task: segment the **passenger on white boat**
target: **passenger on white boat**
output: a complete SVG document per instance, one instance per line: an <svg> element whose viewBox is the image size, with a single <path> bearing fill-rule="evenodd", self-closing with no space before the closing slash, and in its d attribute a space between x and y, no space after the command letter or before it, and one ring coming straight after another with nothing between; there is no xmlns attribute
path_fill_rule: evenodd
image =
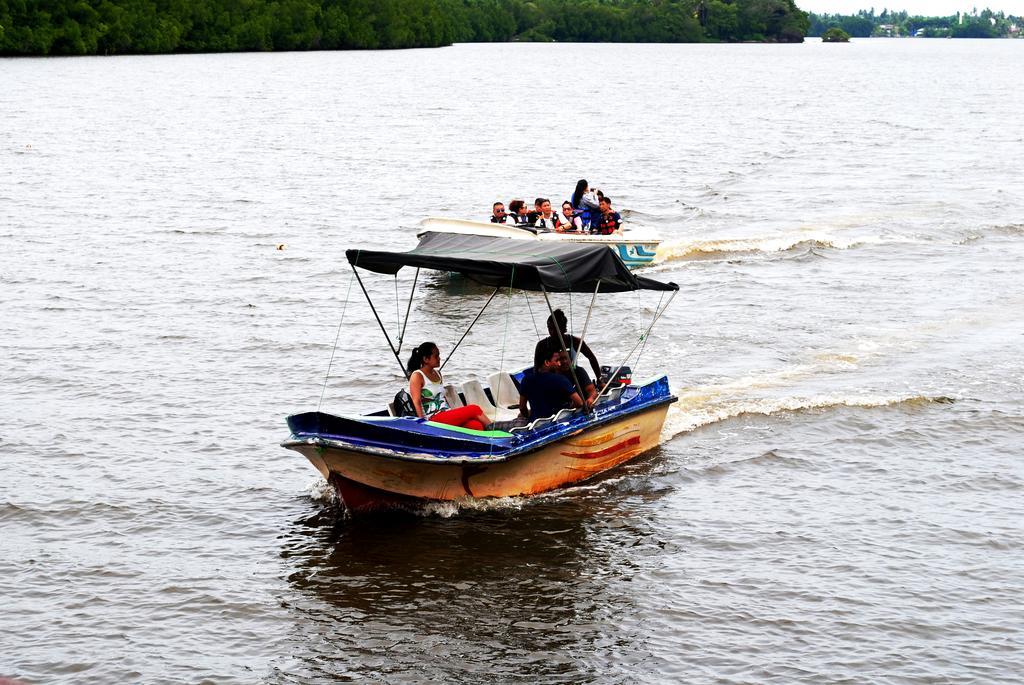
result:
<svg viewBox="0 0 1024 685"><path fill-rule="evenodd" d="M552 210L550 199L544 198L538 198L537 203L537 210L538 214L534 222L535 228L551 231L558 231L561 225L561 221L557 213Z"/></svg>
<svg viewBox="0 0 1024 685"><path fill-rule="evenodd" d="M599 199L602 191L590 189L587 179L580 179L577 184L570 201L575 212L582 220L583 229L590 230L592 226L598 223L600 213L599 204Z"/></svg>
<svg viewBox="0 0 1024 685"><path fill-rule="evenodd" d="M609 235L618 231L621 225L621 215L612 209L610 197L604 196L599 199L600 218L595 228L592 223L592 233L604 235Z"/></svg>
<svg viewBox="0 0 1024 685"><path fill-rule="evenodd" d="M504 203L499 201L494 203L492 207L492 215L489 222L497 224L500 223L505 224L508 216L505 209Z"/></svg>
<svg viewBox="0 0 1024 685"><path fill-rule="evenodd" d="M583 406L583 401L572 382L559 372L565 356L560 344L547 342L538 346L535 354L534 367L526 371L520 386L520 397L519 408L521 416L528 416L530 421L551 416L564 408L572 407L577 408Z"/></svg>
<svg viewBox="0 0 1024 685"><path fill-rule="evenodd" d="M514 199L509 204L509 219L516 225L528 225L528 214L525 201L520 199Z"/></svg>
<svg viewBox="0 0 1024 685"><path fill-rule="evenodd" d="M569 352L571 364L578 364L578 359L580 354L587 358L594 372L594 379L599 382L601 374L601 366L595 354L587 344L578 337L567 333L567 317L561 309L556 309L547 319L548 337L538 342L535 348L535 356L540 350L542 345L548 344L548 340L559 344L558 332L560 332Z"/></svg>
<svg viewBox="0 0 1024 685"><path fill-rule="evenodd" d="M582 219L574 212L572 204L568 201L562 202L562 211L563 219L557 232L583 232Z"/></svg>
<svg viewBox="0 0 1024 685"><path fill-rule="evenodd" d="M543 201L543 198L537 197L534 202L534 208L528 211L527 217L529 226L534 226L537 220L540 215L540 207Z"/></svg>
<svg viewBox="0 0 1024 685"><path fill-rule="evenodd" d="M479 430L483 430L490 421L478 405L473 404L449 409L445 398L443 380L439 369L441 360L439 349L433 342L425 342L413 349L407 364L407 371L409 375L409 392L417 417L428 419L435 422Z"/></svg>

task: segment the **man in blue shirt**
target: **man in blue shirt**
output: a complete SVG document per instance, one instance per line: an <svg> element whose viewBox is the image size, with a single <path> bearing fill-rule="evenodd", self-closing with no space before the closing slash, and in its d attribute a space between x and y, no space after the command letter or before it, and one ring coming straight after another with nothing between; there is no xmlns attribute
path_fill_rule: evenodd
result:
<svg viewBox="0 0 1024 685"><path fill-rule="evenodd" d="M535 353L534 368L526 372L520 385L520 413L524 416L529 416L530 421L554 415L561 409L568 407L577 408L583 406L583 402L572 381L560 372L564 364L567 364L566 354L557 341L547 339L537 346Z"/></svg>

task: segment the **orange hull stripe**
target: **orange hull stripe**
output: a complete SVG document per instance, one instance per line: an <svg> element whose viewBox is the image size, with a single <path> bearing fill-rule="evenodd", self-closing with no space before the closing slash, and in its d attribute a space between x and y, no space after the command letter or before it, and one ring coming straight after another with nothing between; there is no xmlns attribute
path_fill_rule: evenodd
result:
<svg viewBox="0 0 1024 685"><path fill-rule="evenodd" d="M561 452L560 455L585 459L594 459L606 456L624 448L640 444L640 436L636 435L627 439L612 446L596 452L582 452L578 453L570 452Z"/></svg>

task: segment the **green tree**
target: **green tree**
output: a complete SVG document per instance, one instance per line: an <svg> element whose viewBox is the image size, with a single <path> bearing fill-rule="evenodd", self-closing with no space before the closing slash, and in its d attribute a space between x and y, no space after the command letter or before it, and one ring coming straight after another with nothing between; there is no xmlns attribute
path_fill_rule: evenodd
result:
<svg viewBox="0 0 1024 685"><path fill-rule="evenodd" d="M257 50L362 49L440 46L459 41L497 41L516 40L683 42L749 40L800 41L810 25L805 14L789 0L203 0L0 0L0 55L113 54ZM986 15L985 20L1000 21L997 15Z"/></svg>
<svg viewBox="0 0 1024 685"><path fill-rule="evenodd" d="M851 36L842 29L838 27L833 27L826 30L822 36L823 42L849 42Z"/></svg>
<svg viewBox="0 0 1024 685"><path fill-rule="evenodd" d="M703 3L704 28L705 34L708 38L724 41L734 41L739 39L739 31L738 8L735 4L721 0L708 0Z"/></svg>

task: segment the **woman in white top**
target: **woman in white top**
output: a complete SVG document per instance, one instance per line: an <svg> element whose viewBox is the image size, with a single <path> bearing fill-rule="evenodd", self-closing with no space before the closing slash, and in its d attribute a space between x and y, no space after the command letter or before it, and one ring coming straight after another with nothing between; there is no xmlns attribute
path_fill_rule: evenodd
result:
<svg viewBox="0 0 1024 685"><path fill-rule="evenodd" d="M434 342L425 342L414 349L407 364L407 371L409 375L409 393L418 417L441 423L479 430L483 430L489 420L478 405L468 405L452 409L448 408L443 389L443 380L439 370L440 362L440 351Z"/></svg>

